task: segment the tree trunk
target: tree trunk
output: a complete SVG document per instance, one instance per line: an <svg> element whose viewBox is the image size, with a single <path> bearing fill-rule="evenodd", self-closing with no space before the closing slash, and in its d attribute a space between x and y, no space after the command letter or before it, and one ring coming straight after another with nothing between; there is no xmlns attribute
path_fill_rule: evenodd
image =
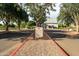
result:
<svg viewBox="0 0 79 59"><path fill-rule="evenodd" d="M79 24L77 20L76 23L76 31L79 32Z"/></svg>
<svg viewBox="0 0 79 59"><path fill-rule="evenodd" d="M78 18L79 20L79 15L77 14L78 15L73 14L73 18L76 26L76 32L79 32L79 21Z"/></svg>
<svg viewBox="0 0 79 59"><path fill-rule="evenodd" d="M36 22L36 27L41 27L41 23L40 22Z"/></svg>
<svg viewBox="0 0 79 59"><path fill-rule="evenodd" d="M9 20L6 20L6 31L9 31Z"/></svg>
<svg viewBox="0 0 79 59"><path fill-rule="evenodd" d="M21 21L19 19L18 22L18 30L20 30Z"/></svg>

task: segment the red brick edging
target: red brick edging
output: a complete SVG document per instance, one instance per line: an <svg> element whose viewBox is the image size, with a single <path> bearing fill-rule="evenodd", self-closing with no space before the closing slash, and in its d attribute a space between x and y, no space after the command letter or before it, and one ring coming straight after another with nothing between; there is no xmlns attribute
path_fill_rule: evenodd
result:
<svg viewBox="0 0 79 59"><path fill-rule="evenodd" d="M17 52L20 50L24 45L26 43L26 40L23 41L23 43L21 45L19 45L19 47L14 50L12 50L10 53L9 56L15 56ZM29 37L34 34L33 33ZM29 38L27 37L27 38ZM25 38L26 39L26 38Z"/></svg>
<svg viewBox="0 0 79 59"><path fill-rule="evenodd" d="M64 53L68 56L70 56L70 54L65 50L54 40L53 41ZM47 32L46 35L47 37L48 35L48 38L52 40L49 36L48 34L47 36Z"/></svg>

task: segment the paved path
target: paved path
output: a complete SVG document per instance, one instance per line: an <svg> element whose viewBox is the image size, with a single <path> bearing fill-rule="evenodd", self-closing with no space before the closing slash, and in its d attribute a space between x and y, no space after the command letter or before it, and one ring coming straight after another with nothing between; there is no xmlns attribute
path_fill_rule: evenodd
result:
<svg viewBox="0 0 79 59"><path fill-rule="evenodd" d="M4 39L0 40L0 55L2 55L8 50L21 41L14 41L5 39L3 40Z"/></svg>
<svg viewBox="0 0 79 59"><path fill-rule="evenodd" d="M46 40L41 39L37 40L30 40L26 42L26 44L22 47L23 48L19 50L16 55L21 56L65 56L66 55L55 43L51 40Z"/></svg>
<svg viewBox="0 0 79 59"><path fill-rule="evenodd" d="M4 55L16 45L22 42L23 40L24 42L24 38L26 38L32 33L29 31L24 31L20 32L0 32L0 55Z"/></svg>
<svg viewBox="0 0 79 59"><path fill-rule="evenodd" d="M53 39L55 39L58 44L63 48L64 48L64 49L69 55L78 56L79 56L79 33L75 32L70 31L72 32L68 32L58 31L59 30L55 31L52 30L47 32L49 36Z"/></svg>
<svg viewBox="0 0 79 59"><path fill-rule="evenodd" d="M60 45L72 56L79 56L79 39L71 39L63 38L61 41L61 38L58 40L55 41Z"/></svg>

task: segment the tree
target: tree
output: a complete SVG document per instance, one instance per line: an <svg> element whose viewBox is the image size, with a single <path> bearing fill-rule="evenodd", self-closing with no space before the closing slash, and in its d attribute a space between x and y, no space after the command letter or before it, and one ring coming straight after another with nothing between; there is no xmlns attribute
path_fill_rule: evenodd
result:
<svg viewBox="0 0 79 59"><path fill-rule="evenodd" d="M8 31L10 20L11 22L14 18L15 20L16 21L18 22L18 26L19 30L20 28L21 21L23 21L27 22L28 20L28 16L26 12L24 11L26 10L21 9L23 8L19 6L21 5L14 3L3 3L5 4L0 4L0 13L1 11L0 15L1 17L0 18L2 18L5 22L4 22L6 26L6 31ZM4 20L4 19L5 19L6 20Z"/></svg>
<svg viewBox="0 0 79 59"><path fill-rule="evenodd" d="M26 23L28 20L28 15L25 10L24 10L20 8L17 12L16 15L18 17L16 17L18 21L17 20L18 23L18 27L20 31L20 26L22 21L24 21Z"/></svg>
<svg viewBox="0 0 79 59"><path fill-rule="evenodd" d="M36 28L35 28L35 39L42 38L43 37L43 28L42 25L46 20L47 17L46 15L47 13L50 14L49 10L55 10L53 9L54 4L51 4L51 3L27 3L23 5L25 6L25 8L26 9L30 17L32 17L36 24ZM36 30L37 29L39 28L41 29L41 33L40 32L38 32L38 30ZM36 34L38 32L38 34ZM41 35L40 35L41 34Z"/></svg>
<svg viewBox="0 0 79 59"><path fill-rule="evenodd" d="M33 29L35 25L36 25L34 21L28 21L27 24L27 28L29 29Z"/></svg>
<svg viewBox="0 0 79 59"><path fill-rule="evenodd" d="M59 25L67 27L71 25L71 23L75 23L74 22L69 12L69 10L64 8L64 6L62 6L60 10L60 13L58 17L58 23Z"/></svg>
<svg viewBox="0 0 79 59"><path fill-rule="evenodd" d="M75 3L69 3L71 4L66 3L64 4L62 4L59 17L57 18L62 21L63 21L67 24L70 25L72 23L76 25L76 30L78 33L79 29L79 20L77 19L79 19L78 15L79 17L79 4Z"/></svg>
<svg viewBox="0 0 79 59"><path fill-rule="evenodd" d="M54 4L48 3L42 3L44 4L38 3L29 3L25 4L25 6L28 13L29 11L29 14L33 19L36 23L37 28L38 27L42 26L40 25L46 21L46 14L51 12L48 11L51 10L55 10L53 8Z"/></svg>
<svg viewBox="0 0 79 59"><path fill-rule="evenodd" d="M9 24L11 17L11 13L9 12L13 12L11 10L12 5L8 4L0 4L1 17L4 21L5 19L6 31L8 31Z"/></svg>

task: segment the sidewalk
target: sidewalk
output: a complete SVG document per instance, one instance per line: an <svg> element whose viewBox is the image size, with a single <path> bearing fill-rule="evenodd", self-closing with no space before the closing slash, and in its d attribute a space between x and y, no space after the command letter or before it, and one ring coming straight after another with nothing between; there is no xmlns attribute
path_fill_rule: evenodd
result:
<svg viewBox="0 0 79 59"><path fill-rule="evenodd" d="M61 40L60 39L55 41L60 45L61 45L62 48L63 46L64 50L68 51L66 52L68 53L72 56L79 56L79 39L69 39L65 38Z"/></svg>
<svg viewBox="0 0 79 59"><path fill-rule="evenodd" d="M46 40L41 39L37 40L31 40L27 41L27 43L18 51L16 55L19 56L66 56L66 55L55 43L51 40Z"/></svg>

